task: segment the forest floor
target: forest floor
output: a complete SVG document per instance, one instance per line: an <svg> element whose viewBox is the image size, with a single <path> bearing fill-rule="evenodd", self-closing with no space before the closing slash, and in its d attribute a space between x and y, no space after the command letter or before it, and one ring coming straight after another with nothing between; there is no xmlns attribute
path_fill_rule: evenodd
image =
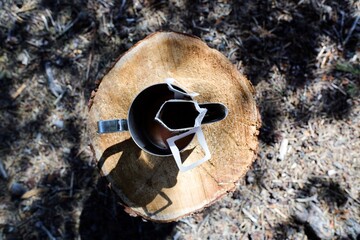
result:
<svg viewBox="0 0 360 240"><path fill-rule="evenodd" d="M206 1L172 0L168 1L140 0L48 0L0 0L0 239L267 239L360 239L360 233L360 1L310 0L287 1L283 0L226 0ZM201 212L173 223L163 224L144 221L127 215L105 179L101 178L91 151L86 131L87 103L93 90L118 57L137 42L151 33L159 30L184 32L198 36L211 47L220 51L248 77L257 91L256 97L262 119L258 157L245 177L239 180L238 188Z"/></svg>

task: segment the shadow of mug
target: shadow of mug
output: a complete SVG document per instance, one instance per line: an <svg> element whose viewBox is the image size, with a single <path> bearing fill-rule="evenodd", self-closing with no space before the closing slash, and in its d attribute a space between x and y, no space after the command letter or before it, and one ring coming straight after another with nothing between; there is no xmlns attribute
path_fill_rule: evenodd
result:
<svg viewBox="0 0 360 240"><path fill-rule="evenodd" d="M106 176L109 179L113 186L114 191L118 193L121 196L126 196L125 203L130 207L141 207L147 215L152 216L164 210L172 204L171 199L161 190L165 188L170 188L176 185L179 170L172 156L163 157L152 155L142 150L134 143L132 139L128 139L124 141L111 146L104 151L98 163L98 166L100 170L109 158L116 154L122 153L116 165ZM152 212L147 209L147 205L153 201L158 195L165 202L162 207ZM182 152L181 156L184 162L187 159L194 149L189 149Z"/></svg>

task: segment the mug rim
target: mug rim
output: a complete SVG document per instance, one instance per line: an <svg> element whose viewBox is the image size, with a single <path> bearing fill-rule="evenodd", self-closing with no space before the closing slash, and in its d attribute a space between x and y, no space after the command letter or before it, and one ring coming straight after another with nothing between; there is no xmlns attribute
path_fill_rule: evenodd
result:
<svg viewBox="0 0 360 240"><path fill-rule="evenodd" d="M173 155L171 151L167 154L164 154L154 153L142 146L136 140L140 138L139 137L135 138L134 129L130 120L131 112L133 106L135 102L139 97L146 90L153 87L160 86L168 85L168 83L157 83L151 85L144 88L135 96L130 105L128 110L127 117L128 130L133 141L138 147L147 153L155 156L164 157L168 157ZM179 149L181 151L180 152L186 149L194 139L195 135L193 135L190 141L183 148ZM184 89L176 85L172 84L170 84L179 90L185 93L187 93ZM194 101L193 97L191 96L187 96L192 99L188 101Z"/></svg>

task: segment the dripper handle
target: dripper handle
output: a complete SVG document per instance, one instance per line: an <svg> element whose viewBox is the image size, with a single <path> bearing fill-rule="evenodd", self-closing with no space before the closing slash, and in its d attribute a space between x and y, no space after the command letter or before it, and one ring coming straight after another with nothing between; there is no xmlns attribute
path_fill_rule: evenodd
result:
<svg viewBox="0 0 360 240"><path fill-rule="evenodd" d="M128 121L125 119L114 119L112 120L108 120L98 121L98 133L102 134L105 133L110 133L117 132L128 131Z"/></svg>
<svg viewBox="0 0 360 240"><path fill-rule="evenodd" d="M220 103L201 103L203 104L199 104L200 108L204 108L208 110L207 111L202 121L202 125L203 124L213 123L225 119L228 114L228 109L224 104Z"/></svg>

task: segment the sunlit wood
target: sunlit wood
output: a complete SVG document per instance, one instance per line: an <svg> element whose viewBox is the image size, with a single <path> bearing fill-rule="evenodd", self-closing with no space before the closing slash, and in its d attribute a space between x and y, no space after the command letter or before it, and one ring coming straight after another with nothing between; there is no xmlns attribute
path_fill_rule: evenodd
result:
<svg viewBox="0 0 360 240"><path fill-rule="evenodd" d="M124 54L102 80L91 102L88 121L88 129L92 143L92 147L102 172L106 176L114 190L127 206L128 212L156 221L172 221L200 210L209 205L228 192L234 189L238 180L245 174L255 158L258 145L257 137L260 124L260 119L254 98L254 89L250 82L219 52L210 48L198 38L183 34L161 32L152 35L141 41ZM97 121L118 118L126 118L128 110L132 101L141 90L153 84L162 83L168 77L176 79L178 85L190 91L199 93L196 99L199 103L208 102L219 102L225 104L229 109L229 114L225 120L212 124L204 125L203 129L212 157L209 161L192 170L185 172L179 172L173 157L156 157L142 151L132 140L128 132L105 134L101 135L97 134ZM181 155L187 163L201 158L203 154L195 139Z"/></svg>

